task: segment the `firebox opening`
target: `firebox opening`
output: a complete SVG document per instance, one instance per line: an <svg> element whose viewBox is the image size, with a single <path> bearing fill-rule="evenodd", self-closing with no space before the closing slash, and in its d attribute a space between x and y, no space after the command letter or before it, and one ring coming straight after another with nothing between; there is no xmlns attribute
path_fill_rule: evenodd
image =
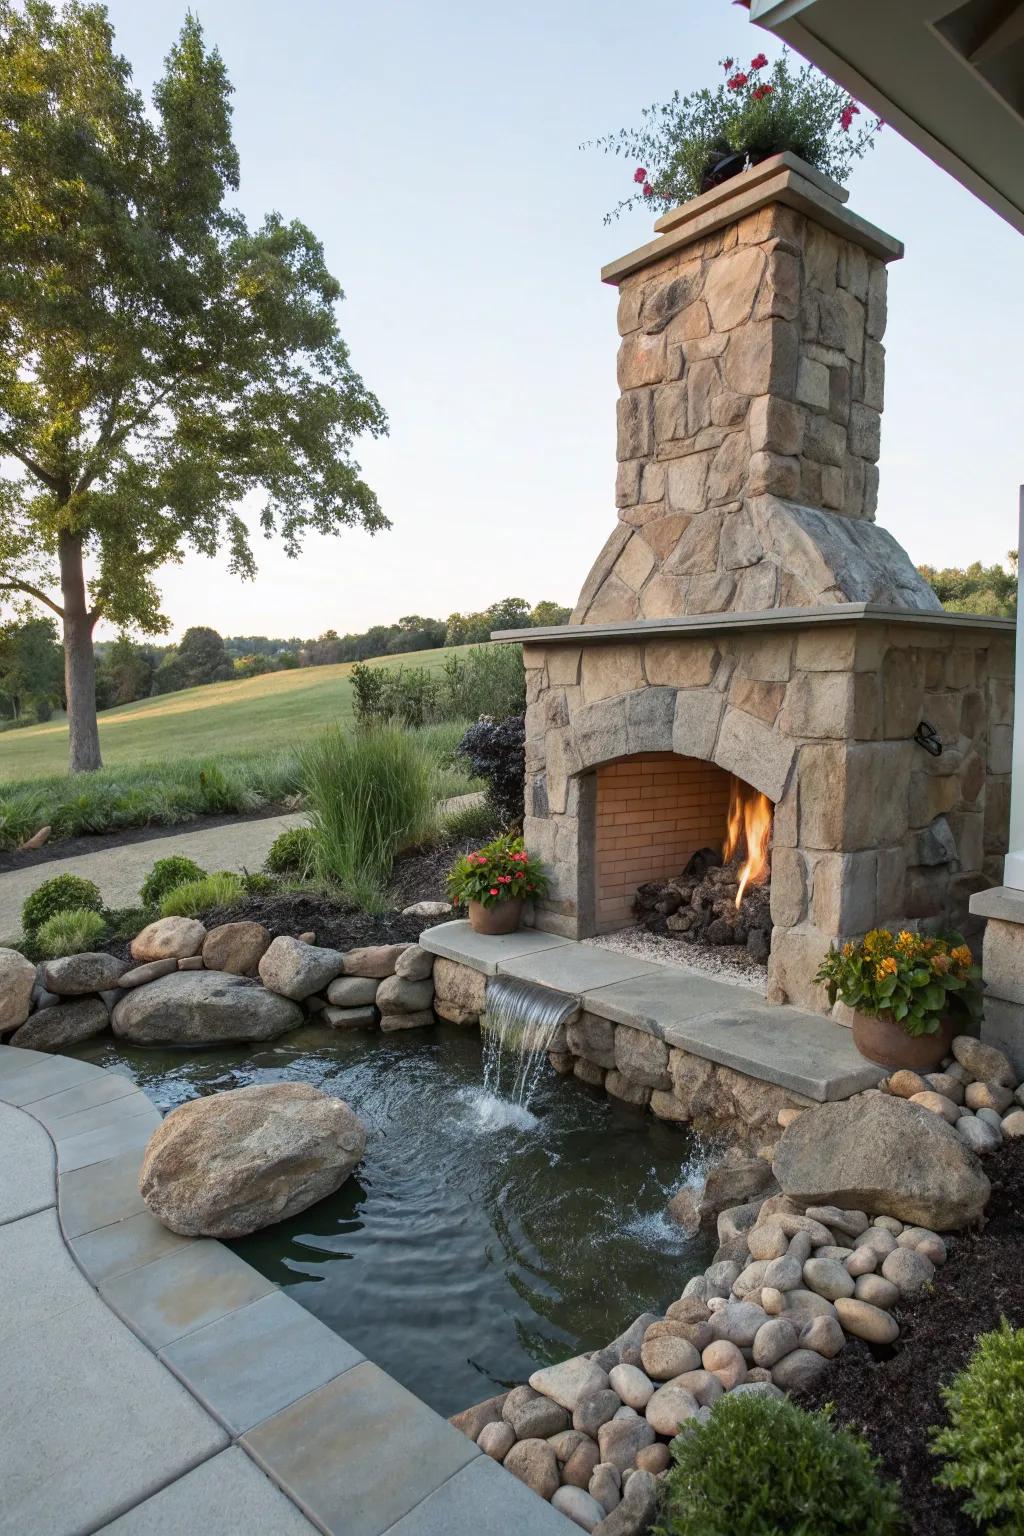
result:
<svg viewBox="0 0 1024 1536"><path fill-rule="evenodd" d="M595 931L605 933L640 922L653 931L690 943L742 945L753 960L765 961L770 943L770 872L773 805L763 793L713 763L664 752L626 758L604 765L596 771L595 818Z"/></svg>

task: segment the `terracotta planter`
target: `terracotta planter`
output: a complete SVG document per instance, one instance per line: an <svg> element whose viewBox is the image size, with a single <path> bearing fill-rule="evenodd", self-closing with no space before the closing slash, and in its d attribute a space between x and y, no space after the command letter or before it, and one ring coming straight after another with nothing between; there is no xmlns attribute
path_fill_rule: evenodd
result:
<svg viewBox="0 0 1024 1536"><path fill-rule="evenodd" d="M851 1016L854 1045L866 1059L891 1069L910 1069L920 1072L933 1071L949 1053L955 1026L951 1016L944 1016L936 1033L917 1036L909 1036L900 1024L888 1018L871 1016L858 1011Z"/></svg>
<svg viewBox="0 0 1024 1536"><path fill-rule="evenodd" d="M518 929L521 919L523 904L522 900L505 900L488 907L471 900L468 904L468 918L471 928L478 933L494 936L508 934Z"/></svg>

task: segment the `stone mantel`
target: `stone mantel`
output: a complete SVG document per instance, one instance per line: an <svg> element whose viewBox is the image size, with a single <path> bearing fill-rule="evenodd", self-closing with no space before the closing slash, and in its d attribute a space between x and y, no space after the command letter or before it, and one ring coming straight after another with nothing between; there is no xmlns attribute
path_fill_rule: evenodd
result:
<svg viewBox="0 0 1024 1536"><path fill-rule="evenodd" d="M554 645L585 645L616 641L682 638L754 630L783 630L838 625L884 623L948 633L951 641L956 633L981 632L987 635L1014 635L1015 620L975 614L908 610L874 603L850 603L808 607L780 608L754 612L729 611L686 615L682 617L621 621L612 623L571 624L492 632L491 639L495 642Z"/></svg>

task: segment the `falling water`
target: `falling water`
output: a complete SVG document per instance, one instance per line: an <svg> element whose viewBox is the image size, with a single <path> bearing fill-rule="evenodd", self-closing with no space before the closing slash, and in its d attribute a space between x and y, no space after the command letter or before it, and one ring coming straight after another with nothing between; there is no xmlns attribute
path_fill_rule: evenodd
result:
<svg viewBox="0 0 1024 1536"><path fill-rule="evenodd" d="M559 1029L573 1017L579 1006L578 999L527 981L500 976L488 980L486 992L487 1010L481 1021L484 1053L484 1094L493 1101L514 1105L527 1112L543 1070L548 1050L552 1047Z"/></svg>

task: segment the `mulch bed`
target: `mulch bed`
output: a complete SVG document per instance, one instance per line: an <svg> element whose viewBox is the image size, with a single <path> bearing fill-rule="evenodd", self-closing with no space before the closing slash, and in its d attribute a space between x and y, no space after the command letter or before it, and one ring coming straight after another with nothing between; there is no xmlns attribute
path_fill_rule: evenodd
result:
<svg viewBox="0 0 1024 1536"><path fill-rule="evenodd" d="M1016 1327L1024 1326L1024 1140L1015 1140L985 1160L993 1190L983 1230L953 1238L949 1260L937 1272L931 1294L920 1302L897 1313L902 1333L887 1358L879 1358L865 1345L851 1340L802 1400L810 1407L834 1404L836 1419L862 1432L882 1461L884 1472L901 1483L909 1529L921 1536L975 1536L979 1528L961 1512L961 1496L935 1485L932 1479L942 1464L928 1449L929 1427L947 1422L939 1388L967 1363L978 1335L996 1328L1004 1315Z"/></svg>
<svg viewBox="0 0 1024 1536"><path fill-rule="evenodd" d="M37 850L0 850L0 874L108 849L230 825L262 820L291 813L295 806L267 806L245 815L233 814L195 817L177 824L160 824L64 838L53 838Z"/></svg>

